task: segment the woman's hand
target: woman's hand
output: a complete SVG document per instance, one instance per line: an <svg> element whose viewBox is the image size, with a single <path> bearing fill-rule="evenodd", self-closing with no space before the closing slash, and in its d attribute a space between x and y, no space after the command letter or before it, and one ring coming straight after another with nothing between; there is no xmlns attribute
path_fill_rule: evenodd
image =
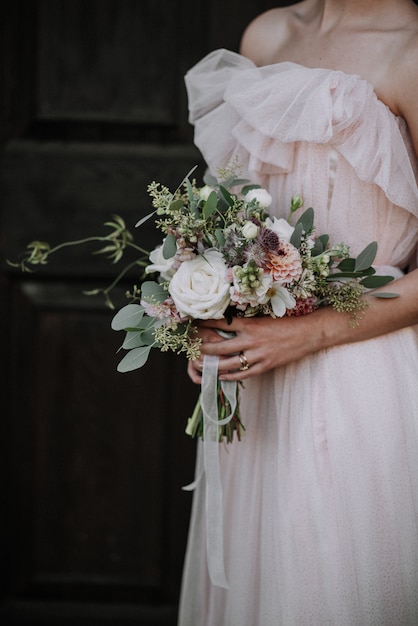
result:
<svg viewBox="0 0 418 626"><path fill-rule="evenodd" d="M210 321L209 325L202 322L197 323L199 330L199 336L202 340L202 346L211 344L220 343L226 341L213 328L218 323L215 321ZM201 348L201 354L200 358L188 362L188 374L192 381L197 384L201 384L203 364L203 354Z"/></svg>
<svg viewBox="0 0 418 626"><path fill-rule="evenodd" d="M390 300L377 298L370 294L364 295L369 304L357 326L351 327L349 314L337 312L330 307L323 307L312 313L299 317L287 317L275 319L268 317L234 318L229 325L225 320L207 320L198 323L199 335L202 339L201 358L189 363L189 374L194 383L201 383L201 374L204 354L219 356L219 379L237 382L301 359L322 349L369 339L413 325L418 325L418 270L415 270L392 283L390 291L397 293L399 297ZM217 334L216 329L236 333L236 337L225 340ZM240 352L244 355L249 365L248 369L241 370ZM374 291L385 291L386 287Z"/></svg>
<svg viewBox="0 0 418 626"><path fill-rule="evenodd" d="M274 319L270 317L250 318L234 318L230 325L224 320L214 320L202 321L198 323L199 335L202 339L201 352L201 358L189 363L188 372L194 383L201 383L201 375L204 355L219 355L218 371L220 380L236 381L245 379L302 358L322 347L313 330L316 313L303 317ZM229 339L224 339L218 335L217 330L237 333L235 338ZM240 369L247 361L249 369Z"/></svg>

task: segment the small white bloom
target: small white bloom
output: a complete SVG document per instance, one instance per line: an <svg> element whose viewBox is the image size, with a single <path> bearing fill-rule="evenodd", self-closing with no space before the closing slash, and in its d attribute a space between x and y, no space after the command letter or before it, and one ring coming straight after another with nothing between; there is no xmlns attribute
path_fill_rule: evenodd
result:
<svg viewBox="0 0 418 626"><path fill-rule="evenodd" d="M277 283L273 283L270 291L271 295L271 306L274 314L278 317L283 317L285 314L287 309L291 309L295 307L296 303L295 299L286 288L282 286Z"/></svg>
<svg viewBox="0 0 418 626"><path fill-rule="evenodd" d="M272 202L272 198L270 194L265 189L259 188L254 189L250 189L245 196L245 200L250 203L252 200L256 200L262 208L268 208Z"/></svg>
<svg viewBox="0 0 418 626"><path fill-rule="evenodd" d="M146 273L159 272L163 280L170 280L174 273L173 264L174 258L166 259L163 255L163 251L164 241L161 245L156 248L150 253L149 257L151 264L146 267L145 270Z"/></svg>
<svg viewBox="0 0 418 626"><path fill-rule="evenodd" d="M210 249L204 252L204 256L199 256L192 260L184 261L174 275L169 285L168 289L177 309L182 317L190 317L194 319L221 319L230 301L229 294L230 283L227 277L227 268L221 253L216 250Z"/></svg>
<svg viewBox="0 0 418 626"><path fill-rule="evenodd" d="M285 219L273 217L273 220L267 217L265 224L266 228L270 229L278 235L280 239L289 243L294 230L294 227L289 224Z"/></svg>
<svg viewBox="0 0 418 626"><path fill-rule="evenodd" d="M199 189L199 195L202 200L206 201L214 189L210 186L208 185L206 185Z"/></svg>
<svg viewBox="0 0 418 626"><path fill-rule="evenodd" d="M235 304L240 309L245 310L246 306L256 307L259 305L267 304L270 298L270 290L272 286L272 279L271 274L267 274L260 272L259 278L256 284L251 288L246 289L240 280L239 275L241 267L236 265L233 269L233 284L230 289L231 302Z"/></svg>
<svg viewBox="0 0 418 626"><path fill-rule="evenodd" d="M243 226L242 229L242 235L247 239L253 239L257 237L259 231L259 227L253 222L251 221L246 221Z"/></svg>

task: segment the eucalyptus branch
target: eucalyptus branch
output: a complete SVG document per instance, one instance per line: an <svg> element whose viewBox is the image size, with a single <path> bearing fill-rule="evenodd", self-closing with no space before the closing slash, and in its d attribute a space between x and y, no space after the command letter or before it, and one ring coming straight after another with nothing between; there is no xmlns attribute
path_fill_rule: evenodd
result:
<svg viewBox="0 0 418 626"><path fill-rule="evenodd" d="M110 297L110 293L119 283L128 271L137 265L141 266L146 267L147 263L146 261L139 260L137 259L126 266L116 277L110 285L103 289L99 288L83 292L84 294L89 296L94 295L103 294L105 298L106 305L114 311L115 307Z"/></svg>
<svg viewBox="0 0 418 626"><path fill-rule="evenodd" d="M124 220L119 216L116 215L113 222L106 222L105 225L114 229L110 234L103 236L96 235L76 240L63 242L51 248L50 243L39 241L33 241L28 244L26 254L20 262L15 262L7 261L8 265L14 267L18 267L24 272L30 272L34 270L29 266L42 265L47 265L50 256L63 249L69 247L76 247L94 242L107 243L108 245L99 250L93 252L92 254L107 254L107 256L113 263L117 263L122 257L126 249L130 248L138 252L147 259L149 252L133 242L133 237L130 231L126 227Z"/></svg>

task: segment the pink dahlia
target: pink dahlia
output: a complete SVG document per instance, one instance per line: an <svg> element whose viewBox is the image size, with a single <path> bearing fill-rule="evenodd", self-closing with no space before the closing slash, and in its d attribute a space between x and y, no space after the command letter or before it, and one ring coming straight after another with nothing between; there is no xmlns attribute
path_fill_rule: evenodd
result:
<svg viewBox="0 0 418 626"><path fill-rule="evenodd" d="M290 284L296 281L301 277L302 271L302 265L300 256L298 251L291 243L281 241L277 253L269 252L267 256L268 258L266 265L266 268L271 272L274 282L285 285Z"/></svg>

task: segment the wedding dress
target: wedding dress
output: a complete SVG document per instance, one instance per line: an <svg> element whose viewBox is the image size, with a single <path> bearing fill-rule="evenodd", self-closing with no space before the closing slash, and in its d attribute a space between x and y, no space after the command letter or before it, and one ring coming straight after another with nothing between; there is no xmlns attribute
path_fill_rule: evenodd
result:
<svg viewBox="0 0 418 626"><path fill-rule="evenodd" d="M205 480L200 480L195 493L184 575L179 624L185 626L417 626L418 622L418 341L415 326L362 342L324 350L306 359L247 380L240 399L246 432L243 441L220 447L223 503L224 560L229 589L213 586L208 577L205 538ZM249 60L233 52L217 50L205 58L186 75L191 121L195 126L195 140L213 174L235 159L245 176L267 188L275 199L269 213L287 218L291 197L301 193L305 208L313 206L318 233L329 233L332 242L347 242L355 256L371 241L378 241L377 265L403 269L415 261L418 236L418 212L417 165L405 122L378 99L371 85L360 77L326 69L311 69L289 62L258 68Z"/></svg>

